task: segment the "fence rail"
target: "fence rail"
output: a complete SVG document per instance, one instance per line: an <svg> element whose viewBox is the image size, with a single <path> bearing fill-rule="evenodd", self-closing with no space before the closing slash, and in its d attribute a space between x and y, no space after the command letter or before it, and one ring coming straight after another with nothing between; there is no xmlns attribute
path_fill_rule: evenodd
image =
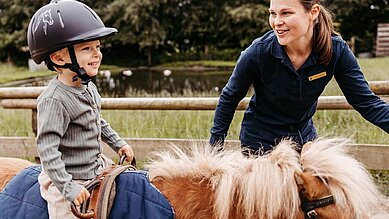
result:
<svg viewBox="0 0 389 219"><path fill-rule="evenodd" d="M218 97L212 98L209 98L102 98L102 109L108 109L112 110L116 109L135 110L214 110L218 101ZM29 109L36 110L36 99L44 89L44 87L13 87L11 88L0 88L0 104L3 108L18 109ZM322 110L326 109L331 110L341 110L352 109L343 96L320 96L318 102L318 109ZM389 81L373 81L369 83L372 90L378 95L389 95ZM237 107L237 110L245 110L249 102L249 98L244 98ZM384 101L389 102L389 96L381 96Z"/></svg>
<svg viewBox="0 0 389 219"><path fill-rule="evenodd" d="M218 102L218 98L213 98L102 98L102 109L115 110L214 110ZM345 110L352 109L351 105L349 105L344 96L323 96L319 97L317 109L322 110ZM0 107L11 109L29 109L36 110L36 99L4 99L0 101ZM245 110L249 104L250 98L245 98L238 104L237 110ZM389 96L383 96L380 98L389 104Z"/></svg>
<svg viewBox="0 0 389 219"><path fill-rule="evenodd" d="M0 99L30 99L37 98L40 94L45 88L46 87L4 87L0 88ZM369 85L375 94L380 95L389 95L389 80L387 81L369 81Z"/></svg>

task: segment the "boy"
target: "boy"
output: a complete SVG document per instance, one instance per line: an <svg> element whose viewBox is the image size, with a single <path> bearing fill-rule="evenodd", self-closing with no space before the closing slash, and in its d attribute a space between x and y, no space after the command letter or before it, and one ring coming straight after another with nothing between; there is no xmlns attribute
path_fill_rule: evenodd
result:
<svg viewBox="0 0 389 219"><path fill-rule="evenodd" d="M103 168L113 162L102 154L102 140L121 155L127 155L127 162L132 161L134 154L132 148L123 141L119 136L100 115L101 99L96 87L91 80L98 72L102 57L99 39L117 34L116 28L106 28L96 13L82 2L72 1L53 1L39 9L31 19L28 29L28 44L33 60L38 64L44 61L49 69L57 72L58 76L51 80L44 92L38 98L38 125L37 148L43 166L43 170L39 177L42 197L47 201L50 218L75 218L70 209L71 201L80 206L90 195L84 186L88 181L98 175Z"/></svg>

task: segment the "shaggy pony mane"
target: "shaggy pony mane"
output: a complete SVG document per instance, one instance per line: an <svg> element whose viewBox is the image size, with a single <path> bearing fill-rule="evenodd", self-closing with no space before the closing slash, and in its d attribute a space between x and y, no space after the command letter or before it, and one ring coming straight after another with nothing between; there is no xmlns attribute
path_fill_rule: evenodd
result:
<svg viewBox="0 0 389 219"><path fill-rule="evenodd" d="M214 217L220 219L229 217L231 206L236 205L238 209L242 209L242 214L247 218L258 218L260 214L262 218L293 218L299 210L300 202L297 186L294 180L294 171L301 171L299 155L294 148L296 146L290 141L285 140L277 146L273 152L261 157L248 159L243 156L240 150L225 150L218 152L207 145L193 145L187 153L176 146L170 151L161 152L156 154L156 159L146 166L149 172L151 182L155 177L162 177L166 179L183 178L195 178L206 179L211 182L211 186L215 192L215 200Z"/></svg>
<svg viewBox="0 0 389 219"><path fill-rule="evenodd" d="M226 149L220 152L207 145L193 145L187 151L174 146L171 151L157 152L156 157L147 166L151 181L155 178L162 178L172 180L176 178L199 179L209 181L215 194L214 213L213 217L219 219L228 218L232 214L231 209L236 208L246 218L294 218L301 216L299 191L294 178L294 173L304 171L322 179L333 195L337 206L356 218L367 218L373 216L375 212L382 212L388 210L387 201L378 190L369 172L365 169L364 165L347 153L351 142L344 138L324 139L320 138L304 146L300 156L295 149L296 145L291 141L286 139L280 142L271 153L255 158L245 158L239 149Z"/></svg>

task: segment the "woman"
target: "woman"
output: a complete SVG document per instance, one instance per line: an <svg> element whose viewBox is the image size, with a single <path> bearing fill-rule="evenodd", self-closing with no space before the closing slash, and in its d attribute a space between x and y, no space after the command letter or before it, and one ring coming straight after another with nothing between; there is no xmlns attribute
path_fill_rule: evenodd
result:
<svg viewBox="0 0 389 219"><path fill-rule="evenodd" d="M389 106L372 92L354 56L347 45L335 31L330 13L320 4L319 0L270 0L269 23L273 29L255 41L242 53L230 78L223 90L216 110L210 140L211 145L223 145L226 135L238 103L243 99L252 85L255 91L245 112L241 127L240 140L243 148L247 149L246 153L260 154L269 150L281 139L287 137L293 139L299 146L316 138L317 134L312 118L316 110L318 98L330 80L334 76L347 100L365 119L378 126L388 133L389 129Z"/></svg>

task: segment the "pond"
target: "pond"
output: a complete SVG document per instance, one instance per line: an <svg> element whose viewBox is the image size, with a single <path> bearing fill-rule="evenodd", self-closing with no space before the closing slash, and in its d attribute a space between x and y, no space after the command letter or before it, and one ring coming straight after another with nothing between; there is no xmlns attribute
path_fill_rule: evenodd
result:
<svg viewBox="0 0 389 219"><path fill-rule="evenodd" d="M155 70L125 70L127 71L120 72L100 71L98 77L96 77L95 82L102 96L107 97L122 97L155 96L177 97L180 96L190 96L194 97L199 96L218 96L227 82L232 71L189 71Z"/></svg>
<svg viewBox="0 0 389 219"><path fill-rule="evenodd" d="M231 70L159 70L137 69L135 70L127 70L118 72L107 70L101 70L93 81L97 86L100 93L103 97L189 97L215 97L219 96L222 89L226 84L231 74ZM33 86L46 86L53 76L50 77L30 79L26 81L19 81L7 86L22 86L26 87Z"/></svg>

